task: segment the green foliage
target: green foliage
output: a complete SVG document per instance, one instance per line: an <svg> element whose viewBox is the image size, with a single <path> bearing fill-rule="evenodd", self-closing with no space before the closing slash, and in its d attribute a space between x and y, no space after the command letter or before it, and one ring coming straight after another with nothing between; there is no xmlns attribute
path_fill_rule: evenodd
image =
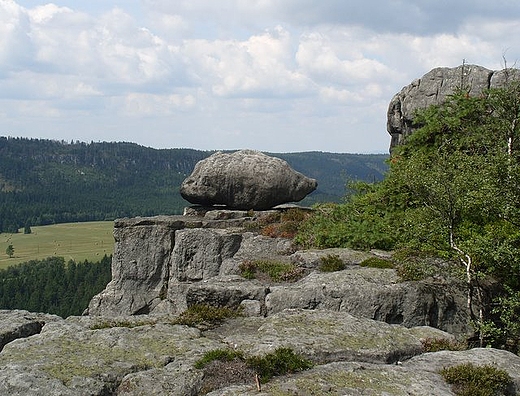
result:
<svg viewBox="0 0 520 396"><path fill-rule="evenodd" d="M424 352L436 352L444 350L451 351L458 351L467 350L468 348L467 344L464 342L454 340L450 340L445 338L427 338L421 340L422 345L423 343Z"/></svg>
<svg viewBox="0 0 520 396"><path fill-rule="evenodd" d="M106 256L99 262L94 263L86 261L78 263L71 260L67 264L63 257L53 257L42 260L34 260L0 270L0 309L23 309L34 312L43 312L55 314L64 317L72 315L81 315L94 295L102 291L111 278L111 257Z"/></svg>
<svg viewBox="0 0 520 396"><path fill-rule="evenodd" d="M292 349L283 347L277 349L272 353L259 357L252 357L247 359L248 366L254 369L260 378L261 383L267 383L272 377L283 375L290 373L294 373L308 369L312 367L312 363L308 360L297 354Z"/></svg>
<svg viewBox="0 0 520 396"><path fill-rule="evenodd" d="M242 276L247 279L267 279L274 282L293 282L302 278L304 274L304 270L294 264L280 261L263 259L264 260L246 260L240 264L239 269Z"/></svg>
<svg viewBox="0 0 520 396"><path fill-rule="evenodd" d="M259 220L260 229L260 233L265 236L273 237L294 238L300 226L304 220L310 216L310 211L297 208L292 208L288 210L274 213Z"/></svg>
<svg viewBox="0 0 520 396"><path fill-rule="evenodd" d="M218 307L202 304L196 304L191 306L179 316L175 323L199 328L208 329L218 327L226 319L236 317L240 315L240 312L226 307Z"/></svg>
<svg viewBox="0 0 520 396"><path fill-rule="evenodd" d="M495 316L494 320L490 320L482 324L482 328L480 329L489 345L509 350L517 354L520 354L520 323L518 319L520 316L520 291L511 289L510 287L506 287L505 294L497 298L495 302L495 307L492 312Z"/></svg>
<svg viewBox="0 0 520 396"><path fill-rule="evenodd" d="M457 265L453 261L451 257L440 252L408 248L403 248L396 251L392 257L397 274L402 281L418 281L433 277L442 278L461 279L463 276L463 270Z"/></svg>
<svg viewBox="0 0 520 396"><path fill-rule="evenodd" d="M320 260L319 270L323 272L334 272L343 270L346 268L345 264L338 255L328 254L328 255L321 257Z"/></svg>
<svg viewBox="0 0 520 396"><path fill-rule="evenodd" d="M360 263L360 266L365 267L373 268L388 269L393 269L394 265L392 261L390 260L377 257L373 257L366 259Z"/></svg>
<svg viewBox="0 0 520 396"><path fill-rule="evenodd" d="M118 327L133 328L148 325L154 324L153 320L123 320L115 319L113 320L107 320L101 321L90 326L90 329L93 330L104 329Z"/></svg>
<svg viewBox="0 0 520 396"><path fill-rule="evenodd" d="M478 366L468 363L442 369L441 374L447 383L452 385L452 389L456 395L465 396L489 396L509 394L508 389L513 381L507 372L490 365Z"/></svg>
<svg viewBox="0 0 520 396"><path fill-rule="evenodd" d="M376 184L354 183L349 186L349 192L343 204L318 205L314 215L303 223L295 240L306 248L348 247L362 249L408 250L418 253L400 259L394 255L395 267L402 280L417 280L429 278L458 277L466 282L469 305L483 294L479 292L482 278L491 278L516 292L520 290L520 162L520 81L513 81L510 77L504 88L488 90L474 98L463 87L447 98L444 103L418 111L414 117L416 131L407 137L404 144L395 148L389 161L389 170L384 180ZM497 338L503 338L501 332L509 333L507 342L501 342L509 348L517 348L514 340L518 331L506 316L495 321ZM502 304L504 309L499 316L516 311L504 300ZM485 325L480 318L474 318L482 331ZM484 307L484 316L489 313L491 307ZM420 257L424 251L430 258Z"/></svg>
<svg viewBox="0 0 520 396"><path fill-rule="evenodd" d="M9 244L6 249L5 251L6 253L9 257L10 258L12 258L14 254L14 248L12 244Z"/></svg>
<svg viewBox="0 0 520 396"><path fill-rule="evenodd" d="M194 367L198 369L202 369L212 362L216 360L222 361L226 361L228 362L237 359L244 360L244 355L241 351L228 349L218 349L214 350L211 350L205 353L203 357L195 362Z"/></svg>

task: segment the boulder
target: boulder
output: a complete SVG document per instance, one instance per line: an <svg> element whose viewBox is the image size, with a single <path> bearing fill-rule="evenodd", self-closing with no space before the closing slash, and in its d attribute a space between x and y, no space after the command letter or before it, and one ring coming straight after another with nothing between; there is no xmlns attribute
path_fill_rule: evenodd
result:
<svg viewBox="0 0 520 396"><path fill-rule="evenodd" d="M62 320L59 316L40 313L34 313L22 310L0 310L0 352L5 345L16 339L28 337L37 334L39 334L43 327L46 323L55 321Z"/></svg>
<svg viewBox="0 0 520 396"><path fill-rule="evenodd" d="M221 330L222 341L227 344L243 351L249 356L264 355L282 347L289 347L316 363L327 363L335 361L349 361L383 363L394 363L423 353L421 338L451 339L451 335L423 326L419 332L403 327L363 318L357 318L347 313L324 310L286 310L255 322L259 327L254 331L235 331L242 328L241 322L250 320L238 319L234 320L228 330Z"/></svg>
<svg viewBox="0 0 520 396"><path fill-rule="evenodd" d="M480 94L486 89L504 86L509 79L520 77L520 72L515 69L506 69L499 71L492 71L481 66L465 64L454 68L436 68L430 71L420 78L415 80L405 87L393 97L389 105L387 115L387 129L391 137L390 149L404 142L405 138L412 133L416 128L413 123L413 118L417 110L442 103L448 95L453 94L457 88L464 87L468 90L469 95L476 96Z"/></svg>
<svg viewBox="0 0 520 396"><path fill-rule="evenodd" d="M182 184L180 190L182 197L191 203L210 206L217 205L224 205L231 208L247 210L265 210L284 203L300 201L317 188L316 180L309 178L294 170L284 160L268 156L258 151L242 150L230 154L221 152L216 153L196 164L192 173Z"/></svg>

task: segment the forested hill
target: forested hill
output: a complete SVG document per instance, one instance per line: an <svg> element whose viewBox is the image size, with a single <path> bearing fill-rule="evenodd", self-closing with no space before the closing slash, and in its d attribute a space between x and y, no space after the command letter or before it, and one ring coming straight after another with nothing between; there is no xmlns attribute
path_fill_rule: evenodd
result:
<svg viewBox="0 0 520 396"><path fill-rule="evenodd" d="M25 226L80 221L90 221L132 216L149 216L159 214L178 214L187 205L178 192L181 183L198 161L214 153L189 149L153 149L130 143L89 143L0 137L0 232L13 232ZM338 201L345 195L345 181L355 179L371 181L380 180L386 170L386 155L335 154L318 152L273 154L284 159L295 169L318 180L319 189L306 199L305 204L321 201Z"/></svg>

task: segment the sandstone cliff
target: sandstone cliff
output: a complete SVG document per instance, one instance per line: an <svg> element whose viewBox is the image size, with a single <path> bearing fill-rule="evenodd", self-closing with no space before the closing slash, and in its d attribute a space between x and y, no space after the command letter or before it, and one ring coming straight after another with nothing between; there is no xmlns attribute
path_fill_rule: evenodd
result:
<svg viewBox="0 0 520 396"><path fill-rule="evenodd" d="M430 71L420 78L415 80L405 87L393 97L389 105L387 115L387 129L391 137L390 149L402 143L407 136L415 130L413 119L416 110L425 108L431 105L442 103L448 95L454 93L457 88L465 87L470 95L475 96L481 94L485 89L503 87L507 81L518 77L520 73L515 69L506 69L498 71L493 71L477 65L469 65L465 64L455 68L436 68Z"/></svg>

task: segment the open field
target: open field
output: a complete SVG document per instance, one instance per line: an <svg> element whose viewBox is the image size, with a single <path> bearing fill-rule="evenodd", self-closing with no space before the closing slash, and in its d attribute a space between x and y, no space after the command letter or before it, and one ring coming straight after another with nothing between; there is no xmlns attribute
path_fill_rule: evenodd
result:
<svg viewBox="0 0 520 396"><path fill-rule="evenodd" d="M113 221L102 221L98 222L72 223L31 227L32 234L23 234L23 228L16 234L0 233L0 268L5 268L9 266L35 259L42 259L52 256L62 256L67 261L71 259L77 262L86 260L93 261L99 261L105 254L109 255L113 253L114 244L113 233ZM6 249L9 244L13 244L14 256L10 259L6 253Z"/></svg>

